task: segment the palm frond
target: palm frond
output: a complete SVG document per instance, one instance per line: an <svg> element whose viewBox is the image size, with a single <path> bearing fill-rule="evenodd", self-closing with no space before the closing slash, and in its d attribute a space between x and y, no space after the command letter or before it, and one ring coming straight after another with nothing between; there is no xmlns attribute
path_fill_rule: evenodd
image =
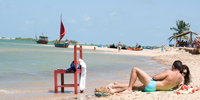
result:
<svg viewBox="0 0 200 100"><path fill-rule="evenodd" d="M183 20L180 20L176 21L176 24L177 28L173 27L169 29L171 30L174 30L178 32L172 34L174 35L168 38L169 42L171 42L175 37L174 36L182 33L186 31L189 31L190 29L190 24L188 23L186 24ZM188 36L184 36L181 38L188 40Z"/></svg>

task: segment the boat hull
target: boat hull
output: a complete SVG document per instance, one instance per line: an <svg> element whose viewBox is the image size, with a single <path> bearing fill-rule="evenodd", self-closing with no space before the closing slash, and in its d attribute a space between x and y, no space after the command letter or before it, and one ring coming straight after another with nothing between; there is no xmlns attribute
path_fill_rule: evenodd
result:
<svg viewBox="0 0 200 100"><path fill-rule="evenodd" d="M40 44L47 44L48 42L48 36L39 36L39 40L37 41L36 42Z"/></svg>
<svg viewBox="0 0 200 100"><path fill-rule="evenodd" d="M39 40L35 42L39 43L37 44L47 44L48 42L49 41Z"/></svg>
<svg viewBox="0 0 200 100"><path fill-rule="evenodd" d="M55 45L54 43L55 47L57 47L68 48L69 44L70 43L58 44L55 43Z"/></svg>

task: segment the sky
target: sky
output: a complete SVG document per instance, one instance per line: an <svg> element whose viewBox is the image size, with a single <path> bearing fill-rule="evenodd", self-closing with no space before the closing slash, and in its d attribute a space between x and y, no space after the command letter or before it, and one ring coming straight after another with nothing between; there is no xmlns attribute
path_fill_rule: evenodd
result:
<svg viewBox="0 0 200 100"><path fill-rule="evenodd" d="M169 46L169 42L168 38L173 35L174 31L169 29L172 27L176 27L176 21L182 20L191 25L190 31L200 34L200 5L200 0L0 0L0 37L5 37L14 38L18 37L25 38L34 38L39 36L43 33L48 36L50 41L53 40L59 39L60 29L61 15L62 13L62 19L66 32L66 33L62 40L75 40L81 43L106 44L114 44L116 45L119 41L123 44L130 46L134 46L138 43L143 46L160 46L162 45ZM174 44L173 40L170 44Z"/></svg>

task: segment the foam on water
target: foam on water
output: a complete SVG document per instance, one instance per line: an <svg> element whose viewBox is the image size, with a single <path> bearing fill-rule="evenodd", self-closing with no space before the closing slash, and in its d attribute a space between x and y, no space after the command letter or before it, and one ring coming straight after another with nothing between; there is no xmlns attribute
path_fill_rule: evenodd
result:
<svg viewBox="0 0 200 100"><path fill-rule="evenodd" d="M15 92L7 90L3 89L0 89L0 94L13 94Z"/></svg>

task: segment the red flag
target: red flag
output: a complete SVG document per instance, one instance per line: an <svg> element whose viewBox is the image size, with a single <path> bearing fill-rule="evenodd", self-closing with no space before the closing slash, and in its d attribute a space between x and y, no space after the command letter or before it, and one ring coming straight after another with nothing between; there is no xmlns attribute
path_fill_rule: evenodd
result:
<svg viewBox="0 0 200 100"><path fill-rule="evenodd" d="M60 37L59 42L60 44L60 40L64 37L65 33L65 29L63 24L62 21L62 13L61 16L61 20L60 33Z"/></svg>

